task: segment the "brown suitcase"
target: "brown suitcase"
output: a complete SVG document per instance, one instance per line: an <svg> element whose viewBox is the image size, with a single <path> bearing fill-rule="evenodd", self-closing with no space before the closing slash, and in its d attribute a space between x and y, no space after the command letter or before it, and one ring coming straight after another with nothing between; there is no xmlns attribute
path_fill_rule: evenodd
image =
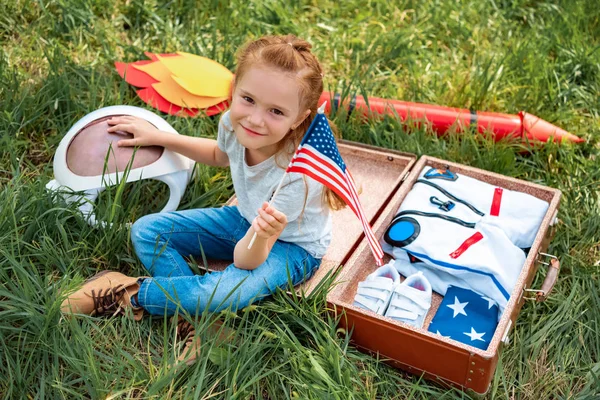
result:
<svg viewBox="0 0 600 400"><path fill-rule="evenodd" d="M435 294L423 329L415 328L352 305L358 283L377 268L367 243L364 239L343 267L327 300L334 313L344 312L341 319L342 326L352 332L352 341L359 348L379 355L393 365L409 372L423 374L427 378L482 394L486 393L491 383L503 343L508 342L508 335L529 293L535 291L537 301L544 300L552 288L557 277L559 265L556 257L545 254L553 233L552 225L555 221L561 194L559 190L523 181L478 169L430 157L424 155L414 166L410 173L388 203L373 227L377 237L381 238L403 200L425 166L440 168L449 166L451 170L508 189L527 193L548 202L549 206L508 303L490 344L486 351L431 333L426 330L443 297ZM545 256L550 259L548 274L540 290L530 290L538 265Z"/></svg>
<svg viewBox="0 0 600 400"><path fill-rule="evenodd" d="M347 208L334 214L332 243L317 273L307 282L296 287L297 293L306 295L339 268L339 273L326 300L331 312L341 316L340 325L352 334L352 342L361 350L377 355L392 365L414 374L422 374L425 378L482 394L488 391L503 343L507 343L509 333L526 299L534 292L536 301L542 301L549 293L557 279L559 264L556 258L545 253L552 236L561 194L558 190L474 168L426 156L417 161L414 155L341 140L339 144L340 152L362 193L360 199L377 237L381 238L403 200L425 166L440 168L450 166L451 170L507 189L525 192L548 202L549 206L509 301L489 346L486 351L430 333L426 330L442 299L436 292L423 329L415 328L352 305L358 283L377 268L359 222L352 212ZM540 290L530 289L539 263L549 265L548 272ZM218 261L209 263L209 270L222 270L228 263ZM234 197L227 204L235 204ZM545 262L546 256L551 262Z"/></svg>

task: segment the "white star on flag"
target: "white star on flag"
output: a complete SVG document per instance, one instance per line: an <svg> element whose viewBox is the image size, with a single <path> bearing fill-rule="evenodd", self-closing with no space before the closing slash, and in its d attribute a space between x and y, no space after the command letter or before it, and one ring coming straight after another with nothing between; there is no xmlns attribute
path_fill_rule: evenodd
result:
<svg viewBox="0 0 600 400"><path fill-rule="evenodd" d="M483 300L487 301L488 303L488 309L492 309L490 308L493 307L496 303L491 299L487 297L483 296L481 296Z"/></svg>
<svg viewBox="0 0 600 400"><path fill-rule="evenodd" d="M471 327L471 331L470 333L462 332L466 335L470 337L471 341L477 340L484 341L486 340L482 339L482 338L485 334L485 332L481 333L476 332L473 327Z"/></svg>
<svg viewBox="0 0 600 400"><path fill-rule="evenodd" d="M464 309L468 303L469 302L461 303L460 302L456 296L455 295L455 300L454 304L450 305L446 305L453 310L454 314L453 313L453 318L460 314L467 316L467 314Z"/></svg>
<svg viewBox="0 0 600 400"><path fill-rule="evenodd" d="M442 335L438 329L436 332L436 334L441 336L445 338L451 338L451 336L446 336Z"/></svg>

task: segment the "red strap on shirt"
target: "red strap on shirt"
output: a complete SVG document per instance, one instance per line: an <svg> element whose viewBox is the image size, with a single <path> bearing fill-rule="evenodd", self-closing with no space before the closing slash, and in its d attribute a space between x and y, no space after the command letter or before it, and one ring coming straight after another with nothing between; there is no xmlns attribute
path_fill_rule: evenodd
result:
<svg viewBox="0 0 600 400"><path fill-rule="evenodd" d="M461 255L471 246L476 243L482 239L483 239L483 235L479 232L477 232L463 242L456 250L451 253L450 252L450 257L454 259L458 258Z"/></svg>
<svg viewBox="0 0 600 400"><path fill-rule="evenodd" d="M498 216L500 211L501 201L503 190L502 188L495 188L494 194L491 206L490 213L491 216Z"/></svg>

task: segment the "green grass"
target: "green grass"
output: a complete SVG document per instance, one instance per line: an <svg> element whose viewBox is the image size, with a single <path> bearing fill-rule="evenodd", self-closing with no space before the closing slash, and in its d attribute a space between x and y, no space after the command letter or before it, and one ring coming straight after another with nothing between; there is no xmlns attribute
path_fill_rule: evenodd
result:
<svg viewBox="0 0 600 400"><path fill-rule="evenodd" d="M309 40L324 66L327 88L382 97L513 114L525 110L588 140L578 146L548 144L534 148L468 135L437 138L424 128L409 129L392 119L368 123L340 114L334 118L345 138L422 155L427 154L558 188L563 192L558 232L549 250L561 258L562 268L554 293L544 304L526 303L503 354L487 397L525 399L572 398L600 398L600 184L600 12L595 0L547 2L531 0L461 1L360 0L311 2L172 0L0 0L0 347L0 396L7 399L86 398L462 398L466 395L399 372L351 347L348 337L325 312L326 286L305 302L281 294L234 315L221 315L243 340L221 346L200 330L205 343L200 362L189 368L170 368L174 355L174 326L169 319L146 319L139 324L123 318L62 320L59 313L60 291L73 287L97 271L108 268L138 275L144 272L132 249L126 227L91 229L74 209L49 195L43 187L52 177L52 157L63 135L79 118L100 107L118 104L145 106L113 70L113 62L143 59L143 51L170 52L181 50L208 56L233 69L235 51L243 42L267 33L294 33ZM119 198L117 189L105 192L98 204L98 215L124 223L161 208L166 200L166 189L156 182L128 185ZM180 209L220 205L233 193L227 171L202 167L188 188ZM165 117L181 134L215 137L217 120ZM210 315L199 322L208 325Z"/></svg>

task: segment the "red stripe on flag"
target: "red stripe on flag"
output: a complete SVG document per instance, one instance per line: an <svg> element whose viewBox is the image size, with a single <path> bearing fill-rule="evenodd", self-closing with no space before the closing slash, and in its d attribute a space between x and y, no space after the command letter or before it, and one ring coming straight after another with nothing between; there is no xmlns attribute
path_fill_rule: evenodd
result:
<svg viewBox="0 0 600 400"><path fill-rule="evenodd" d="M490 213L491 216L497 216L499 215L503 190L502 188L495 188L494 194L491 206Z"/></svg>
<svg viewBox="0 0 600 400"><path fill-rule="evenodd" d="M450 257L454 259L458 258L459 257L470 247L476 243L483 239L483 235L479 232L477 232L463 242L456 250L451 253L450 252Z"/></svg>
<svg viewBox="0 0 600 400"><path fill-rule="evenodd" d="M374 234L365 215L361 204L358 198L358 194L354 185L354 183L351 177L347 175L346 179L349 185L352 189L350 192L355 202L359 205L358 210L357 216L361 221L364 230L368 240L372 242L377 242Z"/></svg>
<svg viewBox="0 0 600 400"><path fill-rule="evenodd" d="M352 210L356 214L354 202L350 197L349 193L345 192L340 188L332 186L331 182L326 181L312 170L299 165L295 165L289 172L296 172L304 174L314 179L324 185L328 187L339 195L344 201Z"/></svg>
<svg viewBox="0 0 600 400"><path fill-rule="evenodd" d="M328 157L324 155L309 145L305 145L299 149L295 155L295 159L309 158L315 160L321 164L328 167L333 174L341 178L343 177L344 173L338 165L332 160Z"/></svg>
<svg viewBox="0 0 600 400"><path fill-rule="evenodd" d="M347 187L335 180L328 178L328 174L320 168L312 163L304 161L297 163L290 168L289 168L287 172L294 172L306 174L311 173L311 177L317 181L329 187L337 193L341 191L340 195L343 197L349 198L349 195Z"/></svg>
<svg viewBox="0 0 600 400"><path fill-rule="evenodd" d="M319 157L320 153L312 151L308 148L299 148L294 158L285 172L293 172L304 173L310 176L317 181L328 187L338 194L354 212L358 217L357 207L350 194L351 190L346 183L344 175L339 167L327 157Z"/></svg>
<svg viewBox="0 0 600 400"><path fill-rule="evenodd" d="M307 144L299 148L300 149L296 153L295 157L299 157L299 154L304 154L308 155L312 158L318 159L323 163L329 165L333 169L337 171L337 175L342 176L343 172L341 168L331 159L310 145Z"/></svg>
<svg viewBox="0 0 600 400"><path fill-rule="evenodd" d="M375 241L376 242L375 236L370 227L367 220L363 210L358 201L358 200L353 191L351 191L351 194L353 198L353 200L359 204L357 211L355 213L361 222L365 235L371 244L371 247Z"/></svg>
<svg viewBox="0 0 600 400"><path fill-rule="evenodd" d="M382 259L384 254L380 244L375 235L365 215L361 204L358 198L358 193L355 186L354 181L351 175L349 170L347 168L346 173L347 171L346 179L348 184L351 188L351 194L355 197L355 201L357 202L360 212L359 218L362 222L364 231L372 251L375 257L378 266L382 266Z"/></svg>
<svg viewBox="0 0 600 400"><path fill-rule="evenodd" d="M321 160L317 159L314 155L307 152L302 151L306 157L299 157L295 160L295 164L303 162L311 166L317 170L325 175L329 179L336 182L340 186L344 186L343 178L338 171L333 170L329 169L329 171L324 168L331 166L328 164L324 164Z"/></svg>
<svg viewBox="0 0 600 400"><path fill-rule="evenodd" d="M289 167L288 172L295 172L305 174L309 176L332 190L340 196L350 207L354 211L356 210L356 206L353 201L351 197L349 192L349 188L344 185L339 185L335 182L329 180L321 173L306 163L302 162L298 162L290 168Z"/></svg>

